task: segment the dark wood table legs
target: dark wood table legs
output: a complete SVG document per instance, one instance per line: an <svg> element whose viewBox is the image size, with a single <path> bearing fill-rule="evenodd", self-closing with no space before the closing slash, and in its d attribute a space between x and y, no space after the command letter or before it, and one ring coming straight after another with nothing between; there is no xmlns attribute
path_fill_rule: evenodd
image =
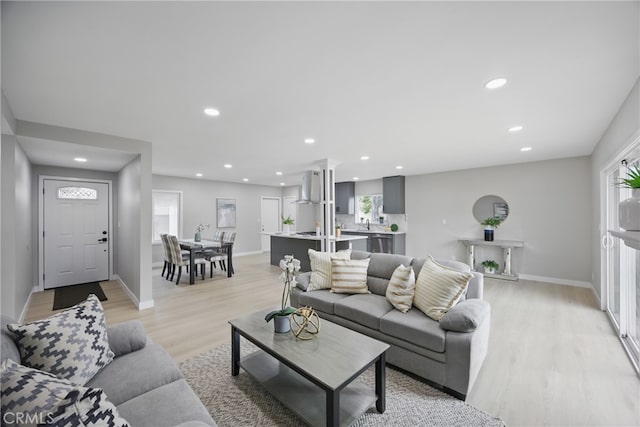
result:
<svg viewBox="0 0 640 427"><path fill-rule="evenodd" d="M386 409L386 397L385 392L386 388L385 365L385 353L382 353L375 363L375 390L377 397L376 404L376 408L379 413L384 413Z"/></svg>
<svg viewBox="0 0 640 427"><path fill-rule="evenodd" d="M235 327L232 327L231 331L232 335L232 340L231 359L232 367L231 365L232 376L236 376L239 374L240 364L240 335Z"/></svg>

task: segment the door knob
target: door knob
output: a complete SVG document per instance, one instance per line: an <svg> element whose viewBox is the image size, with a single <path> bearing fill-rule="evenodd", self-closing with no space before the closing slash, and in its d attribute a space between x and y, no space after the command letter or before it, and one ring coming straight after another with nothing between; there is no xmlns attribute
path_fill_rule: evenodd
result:
<svg viewBox="0 0 640 427"><path fill-rule="evenodd" d="M98 242L107 242L108 239L105 237L106 238L98 239Z"/></svg>

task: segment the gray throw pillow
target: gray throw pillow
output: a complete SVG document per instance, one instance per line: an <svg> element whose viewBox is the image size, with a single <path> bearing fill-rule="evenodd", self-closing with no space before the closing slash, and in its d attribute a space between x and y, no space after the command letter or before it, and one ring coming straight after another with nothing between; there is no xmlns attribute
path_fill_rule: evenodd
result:
<svg viewBox="0 0 640 427"><path fill-rule="evenodd" d="M26 366L48 372L62 379L66 379L76 384L84 385L99 371L113 360L114 355L109 346L103 309L98 298L92 294L83 302L76 305L69 309L42 320L26 324L9 324L8 328L15 336L15 342L20 352L21 362Z"/></svg>
<svg viewBox="0 0 640 427"><path fill-rule="evenodd" d="M490 313L490 306L486 301L474 298L463 301L451 308L442 318L439 322L439 325L442 329L457 332L472 332L479 326Z"/></svg>
<svg viewBox="0 0 640 427"><path fill-rule="evenodd" d="M304 272L306 273L299 274L296 278L296 287L306 292L310 282L311 273L309 272Z"/></svg>

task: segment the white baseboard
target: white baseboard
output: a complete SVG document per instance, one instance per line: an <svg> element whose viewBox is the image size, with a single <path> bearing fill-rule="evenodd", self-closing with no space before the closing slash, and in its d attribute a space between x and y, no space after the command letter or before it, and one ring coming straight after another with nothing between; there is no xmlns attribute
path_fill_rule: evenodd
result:
<svg viewBox="0 0 640 427"><path fill-rule="evenodd" d="M589 288L593 290L593 286L591 282L564 279L549 277L533 275L523 274L519 274L519 278L525 280L535 281L556 284L570 286L580 287L585 288Z"/></svg>
<svg viewBox="0 0 640 427"><path fill-rule="evenodd" d="M164 266L164 261L160 262L158 262L152 263L152 268L159 268Z"/></svg>
<svg viewBox="0 0 640 427"><path fill-rule="evenodd" d="M154 300L149 300L141 302L137 298L126 285L118 275L113 275L113 280L117 280L122 288L130 299L139 310L143 310L151 308L154 306Z"/></svg>
<svg viewBox="0 0 640 427"><path fill-rule="evenodd" d="M21 313L18 319L18 323L23 323L31 301L33 293L35 292L39 292L39 286L34 286L30 292L30 293L25 303Z"/></svg>
<svg viewBox="0 0 640 427"><path fill-rule="evenodd" d="M234 257L237 256L239 257L252 255L256 255L264 253L263 251L259 250L258 251L254 251L242 252L238 253L234 252L233 255Z"/></svg>

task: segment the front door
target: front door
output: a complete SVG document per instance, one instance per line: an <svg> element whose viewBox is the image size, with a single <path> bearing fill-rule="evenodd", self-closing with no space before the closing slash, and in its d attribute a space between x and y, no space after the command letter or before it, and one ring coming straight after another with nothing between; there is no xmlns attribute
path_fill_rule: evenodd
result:
<svg viewBox="0 0 640 427"><path fill-rule="evenodd" d="M44 262L44 288L48 289L75 284L107 280L109 279L109 184L105 183L86 182L44 179L43 220Z"/></svg>
<svg viewBox="0 0 640 427"><path fill-rule="evenodd" d="M274 233L279 231L281 211L280 210L281 199L278 197L262 197L261 202L261 231L264 233ZM261 237L262 252L266 252L270 251L270 235L263 234Z"/></svg>

